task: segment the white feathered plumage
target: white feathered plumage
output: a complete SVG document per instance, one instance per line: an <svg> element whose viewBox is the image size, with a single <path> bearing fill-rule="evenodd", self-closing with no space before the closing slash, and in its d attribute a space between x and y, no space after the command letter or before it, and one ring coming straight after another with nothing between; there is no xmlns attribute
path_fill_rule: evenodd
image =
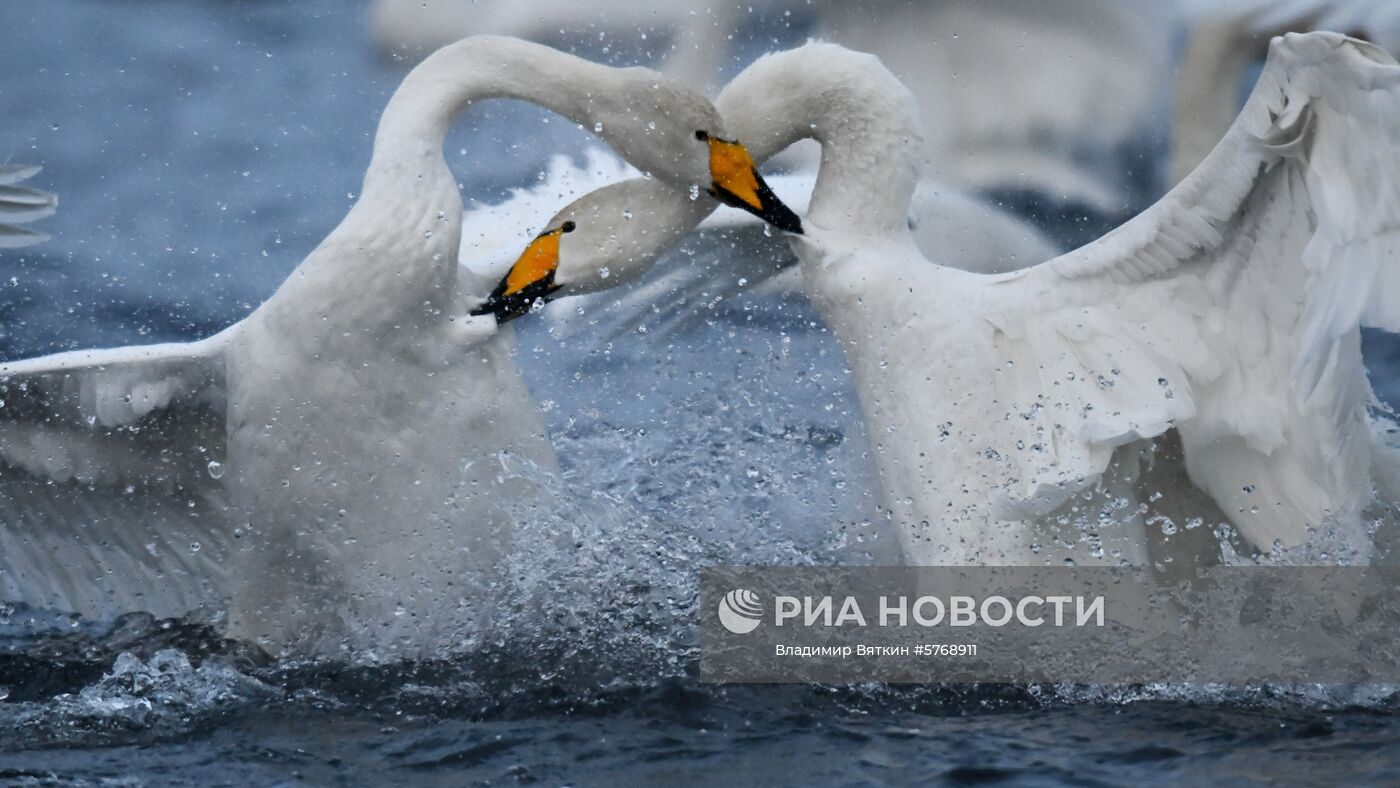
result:
<svg viewBox="0 0 1400 788"><path fill-rule="evenodd" d="M869 224L844 221L835 208L809 221L809 238L799 243L811 295L846 343L881 462L888 505L909 527L906 548L918 563L1031 560L1024 527L998 519L1047 513L1105 473L1116 448L1178 428L1189 475L1257 548L1300 545L1325 520L1352 521L1371 498L1374 454L1367 416L1369 389L1359 350L1359 325L1400 330L1400 67L1376 47L1330 33L1276 40L1257 89L1225 139L1191 176L1149 210L1094 243L1042 265L993 278L932 266L911 255L903 233L875 233ZM906 176L899 170L873 174L870 187Z"/></svg>

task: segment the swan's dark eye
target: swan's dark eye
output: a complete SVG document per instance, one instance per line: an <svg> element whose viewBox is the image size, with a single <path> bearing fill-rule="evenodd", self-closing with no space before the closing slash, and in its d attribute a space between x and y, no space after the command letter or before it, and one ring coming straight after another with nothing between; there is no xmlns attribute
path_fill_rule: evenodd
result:
<svg viewBox="0 0 1400 788"><path fill-rule="evenodd" d="M565 233L569 233L575 230L576 226L575 222L571 220L564 222L561 226L561 230Z"/></svg>
<svg viewBox="0 0 1400 788"><path fill-rule="evenodd" d="M706 131L702 130L696 130L695 135L696 139L700 141L708 141L709 135Z"/></svg>

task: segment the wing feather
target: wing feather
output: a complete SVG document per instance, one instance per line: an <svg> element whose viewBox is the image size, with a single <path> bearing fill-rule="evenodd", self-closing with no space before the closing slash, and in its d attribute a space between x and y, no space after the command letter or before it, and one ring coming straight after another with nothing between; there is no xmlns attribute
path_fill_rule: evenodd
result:
<svg viewBox="0 0 1400 788"><path fill-rule="evenodd" d="M42 168L32 165L0 165L0 248L16 248L31 245L47 240L47 235L17 226L47 217L56 210L57 197L53 194L17 185L39 173Z"/></svg>
<svg viewBox="0 0 1400 788"><path fill-rule="evenodd" d="M231 536L219 470L226 457L223 350L228 332L200 342L72 352L0 365L0 595L0 599L103 618L133 609L174 616L220 598Z"/></svg>
<svg viewBox="0 0 1400 788"><path fill-rule="evenodd" d="M1333 34L1318 33L1275 40L1257 87L1231 130L1199 168L1149 210L1097 241L1033 269L1004 276L992 287L995 320L1027 363L1017 388L1055 394L1045 405L1056 440L1050 460L1022 466L1013 497L1052 504L1062 499L1047 492L1103 474L1113 448L1176 426L1182 435L1188 472L1259 549L1306 542L1309 528L1360 510L1371 494L1372 427L1368 423L1369 387L1360 353L1359 327L1400 328L1400 66L1375 47Z"/></svg>

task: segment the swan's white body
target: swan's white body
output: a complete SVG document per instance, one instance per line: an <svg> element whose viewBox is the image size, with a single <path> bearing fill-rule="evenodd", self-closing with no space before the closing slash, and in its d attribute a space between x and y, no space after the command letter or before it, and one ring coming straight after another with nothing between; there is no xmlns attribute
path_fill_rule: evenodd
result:
<svg viewBox="0 0 1400 788"><path fill-rule="evenodd" d="M20 226L50 216L56 208L57 200L55 195L19 185L41 171L39 166L13 165L0 165L0 249L28 246L47 240L48 235Z"/></svg>
<svg viewBox="0 0 1400 788"><path fill-rule="evenodd" d="M443 49L411 72L384 112L360 200L269 300L237 325L203 342L80 352L0 365L0 507L0 596L101 617L136 608L169 615L231 595L230 630L278 649L413 655L451 644L467 630L509 539L512 516L528 514L531 463L549 472L556 464L536 408L513 363L513 333L490 318L467 316L488 290L469 270L457 268L463 203L442 154L442 138L456 112L472 101L504 95L535 101L590 127L601 122L604 137L632 160L676 184L695 183L708 172L704 144L694 140L693 128L721 130L710 104L649 71L608 69L525 42L480 37Z"/></svg>

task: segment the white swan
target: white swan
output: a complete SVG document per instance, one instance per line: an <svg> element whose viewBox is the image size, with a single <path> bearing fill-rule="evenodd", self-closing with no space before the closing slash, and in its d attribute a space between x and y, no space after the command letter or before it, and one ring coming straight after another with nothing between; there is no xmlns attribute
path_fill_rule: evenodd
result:
<svg viewBox="0 0 1400 788"><path fill-rule="evenodd" d="M1358 325L1400 330L1400 171L1400 66L1374 46L1330 33L1277 39L1258 85L1236 124L1198 170L1152 208L1094 243L1031 269L990 277L930 263L913 244L905 219L922 161L918 113L908 92L875 59L825 44L762 58L733 81L716 101L730 128L744 137L758 161L799 138L816 136L824 153L804 237L794 240L807 292L844 344L873 442L885 504L901 530L907 559L917 564L1040 563L1056 552L1083 562L1143 561L1141 522L1114 518L1097 535L1105 549L1038 550L1036 532L1019 521L1046 514L1108 475L1131 483L1140 443L1176 428L1190 478L1259 550L1300 545L1323 520L1352 526L1377 485L1392 485L1393 449L1373 440ZM1111 475L1115 455L1124 467Z"/></svg>
<svg viewBox="0 0 1400 788"><path fill-rule="evenodd" d="M56 210L57 200L55 195L19 185L40 172L42 168L32 165L0 165L0 248L16 248L35 244L48 240L48 235L20 226L49 216Z"/></svg>
<svg viewBox="0 0 1400 788"><path fill-rule="evenodd" d="M709 189L764 213L766 188L740 144L726 141L717 115L705 99L646 69L612 69L518 40L484 37L449 45L409 73L383 113L360 197L342 222L267 301L237 325L201 342L74 352L0 366L0 596L100 617L135 608L171 615L231 592L230 630L271 647L331 651L347 646L413 655L449 641L491 582L514 515L528 515L530 479L503 466L503 454L551 470L555 462L539 416L512 360L513 336L488 317L470 317L486 293L474 276L457 266L463 202L441 152L444 135L458 111L481 99L508 95L541 104L595 130L628 159L683 193ZM539 276L523 285L603 283L599 271L543 270L554 250L608 242L582 219L574 226L548 226L521 261ZM511 300L495 299L492 309L502 321L515 314Z"/></svg>

